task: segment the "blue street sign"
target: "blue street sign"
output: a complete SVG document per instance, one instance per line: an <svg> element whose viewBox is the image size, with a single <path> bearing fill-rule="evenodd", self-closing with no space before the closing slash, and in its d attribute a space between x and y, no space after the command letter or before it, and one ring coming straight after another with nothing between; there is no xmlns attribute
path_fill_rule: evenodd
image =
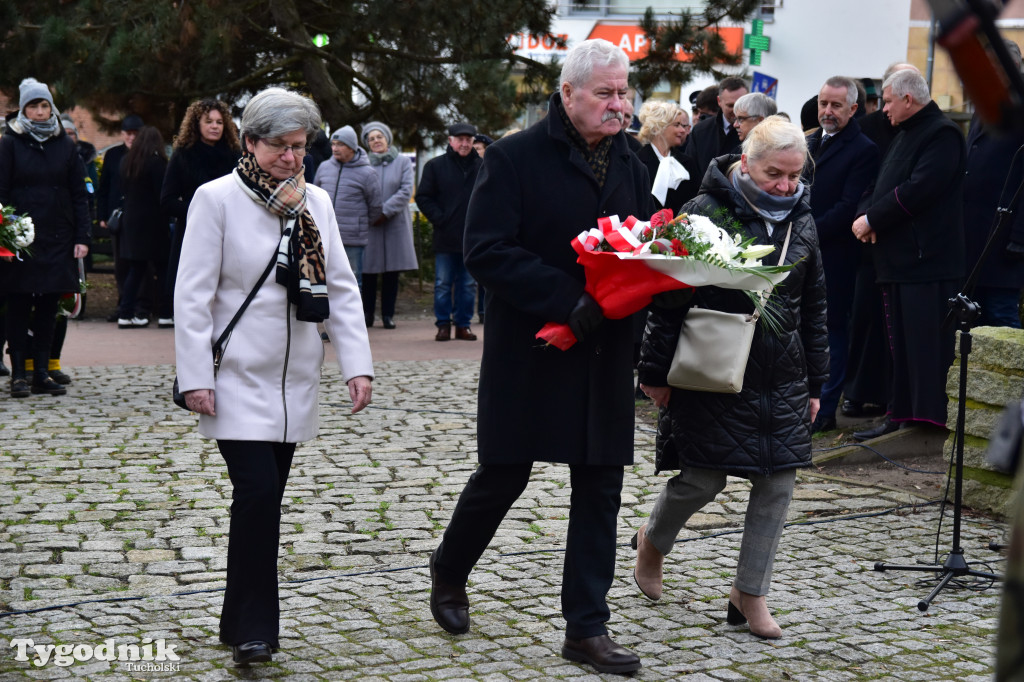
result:
<svg viewBox="0 0 1024 682"><path fill-rule="evenodd" d="M753 72L751 92L761 92L773 99L777 99L778 79L769 76L755 71Z"/></svg>

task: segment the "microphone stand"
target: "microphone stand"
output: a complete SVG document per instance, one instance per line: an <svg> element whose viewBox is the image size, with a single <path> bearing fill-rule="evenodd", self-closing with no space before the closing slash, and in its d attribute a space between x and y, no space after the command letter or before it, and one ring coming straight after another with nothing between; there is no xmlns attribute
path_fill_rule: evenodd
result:
<svg viewBox="0 0 1024 682"><path fill-rule="evenodd" d="M968 362L972 344L971 329L982 311L976 302L970 299L983 266L998 236L1004 232L1024 187L1022 179L1007 207L997 207L995 223L984 248L961 292L948 301L950 309L943 323L944 328L955 322L960 332L960 360L957 417L955 429L955 464L952 548L942 565L891 565L880 562L874 564L874 570L881 572L888 570L926 572L937 573L940 581L917 606L920 611L926 611L933 600L953 579L968 576L995 581L1003 579L995 574L971 569L960 544L961 534L964 438ZM1022 145L1011 160L1010 168L1001 196L1005 196L1005 190L1017 158L1024 149Z"/></svg>

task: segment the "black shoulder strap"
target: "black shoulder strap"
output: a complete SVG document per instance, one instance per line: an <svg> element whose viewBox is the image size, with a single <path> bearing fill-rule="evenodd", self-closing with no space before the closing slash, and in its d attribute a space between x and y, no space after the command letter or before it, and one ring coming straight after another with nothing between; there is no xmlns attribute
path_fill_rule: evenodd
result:
<svg viewBox="0 0 1024 682"><path fill-rule="evenodd" d="M214 373L216 377L223 354L223 350L234 327L259 290L266 279L274 267L278 259L278 251L276 248L272 257L259 279L229 323L218 338L213 347Z"/></svg>

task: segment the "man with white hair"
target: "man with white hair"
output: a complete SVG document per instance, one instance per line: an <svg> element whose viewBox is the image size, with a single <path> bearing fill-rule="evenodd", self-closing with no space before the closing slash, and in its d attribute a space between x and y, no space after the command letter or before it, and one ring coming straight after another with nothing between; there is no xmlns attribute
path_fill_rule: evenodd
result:
<svg viewBox="0 0 1024 682"><path fill-rule="evenodd" d="M633 463L633 339L631 319L609 320L585 289L585 277L570 240L606 215L649 217L653 211L647 170L628 148L622 126L629 63L624 51L606 40L585 40L570 51L563 65L559 91L551 97L546 118L525 131L498 140L487 150L467 212L464 248L466 266L487 291L487 322L478 392L478 469L472 474L459 499L439 547L431 557L431 613L441 627L454 635L470 629L467 579L507 513L526 487L535 461L567 465L571 492L560 603L567 627L561 656L593 666L598 672L626 674L641 668L640 657L612 641L605 626L611 615L605 598L614 578L617 536L616 527L624 469ZM568 323L578 342L566 351L540 343L534 335L548 322Z"/></svg>
<svg viewBox="0 0 1024 682"><path fill-rule="evenodd" d="M870 198L862 204L862 213L851 226L855 238L871 244L878 283L882 286L893 366L892 389L887 418L880 426L853 435L862 440L889 433L904 424L946 425L946 374L954 356L954 327L942 324L948 310L947 301L957 293L964 272L963 187L967 153L962 132L931 99L926 80L916 71L905 69L893 73L883 84L884 111L898 132L888 150Z"/></svg>

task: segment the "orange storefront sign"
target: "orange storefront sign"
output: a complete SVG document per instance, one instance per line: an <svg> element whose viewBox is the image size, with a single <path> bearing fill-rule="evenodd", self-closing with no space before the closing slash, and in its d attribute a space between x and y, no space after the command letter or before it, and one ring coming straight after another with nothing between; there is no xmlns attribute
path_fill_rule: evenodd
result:
<svg viewBox="0 0 1024 682"><path fill-rule="evenodd" d="M602 38L609 41L623 49L631 61L645 57L649 50L646 35L640 27L635 25L619 25L599 24L594 27L588 38ZM723 39L729 52L738 53L743 49L743 27L726 27L716 29ZM688 61L691 57L677 45L676 54L677 59L681 61Z"/></svg>

